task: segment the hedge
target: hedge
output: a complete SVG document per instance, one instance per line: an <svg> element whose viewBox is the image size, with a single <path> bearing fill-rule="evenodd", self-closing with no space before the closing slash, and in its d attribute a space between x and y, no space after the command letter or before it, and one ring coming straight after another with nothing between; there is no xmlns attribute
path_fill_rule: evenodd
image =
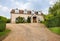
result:
<svg viewBox="0 0 60 41"><path fill-rule="evenodd" d="M0 32L3 32L6 28L6 22L5 22L1 20L0 21Z"/></svg>

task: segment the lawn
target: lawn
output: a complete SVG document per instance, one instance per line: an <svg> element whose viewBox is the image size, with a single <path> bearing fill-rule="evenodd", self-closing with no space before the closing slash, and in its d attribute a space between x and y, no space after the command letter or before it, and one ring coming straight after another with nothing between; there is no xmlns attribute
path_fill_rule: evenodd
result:
<svg viewBox="0 0 60 41"><path fill-rule="evenodd" d="M4 36L10 32L10 30L8 29L4 30L6 31L0 32L0 37L3 36Z"/></svg>
<svg viewBox="0 0 60 41"><path fill-rule="evenodd" d="M60 27L53 27L48 29L52 30L51 31L59 35L60 35Z"/></svg>

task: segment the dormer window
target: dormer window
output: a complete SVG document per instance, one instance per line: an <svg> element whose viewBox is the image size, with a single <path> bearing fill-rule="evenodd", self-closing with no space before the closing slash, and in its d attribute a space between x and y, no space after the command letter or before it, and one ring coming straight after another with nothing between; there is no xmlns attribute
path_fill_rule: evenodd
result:
<svg viewBox="0 0 60 41"><path fill-rule="evenodd" d="M31 14L31 11L27 11L27 14Z"/></svg>
<svg viewBox="0 0 60 41"><path fill-rule="evenodd" d="M38 15L38 12L36 10L35 14Z"/></svg>
<svg viewBox="0 0 60 41"><path fill-rule="evenodd" d="M12 9L10 13L15 13L15 9Z"/></svg>
<svg viewBox="0 0 60 41"><path fill-rule="evenodd" d="M38 14L41 14L41 11L39 11Z"/></svg>
<svg viewBox="0 0 60 41"><path fill-rule="evenodd" d="M27 10L25 8L24 13L25 14L27 14Z"/></svg>
<svg viewBox="0 0 60 41"><path fill-rule="evenodd" d="M20 13L19 12L18 8L16 8L15 11L16 14Z"/></svg>
<svg viewBox="0 0 60 41"><path fill-rule="evenodd" d="M24 14L24 10L19 10L19 14Z"/></svg>
<svg viewBox="0 0 60 41"><path fill-rule="evenodd" d="M35 12L33 11L35 10L32 10L32 14L33 16Z"/></svg>

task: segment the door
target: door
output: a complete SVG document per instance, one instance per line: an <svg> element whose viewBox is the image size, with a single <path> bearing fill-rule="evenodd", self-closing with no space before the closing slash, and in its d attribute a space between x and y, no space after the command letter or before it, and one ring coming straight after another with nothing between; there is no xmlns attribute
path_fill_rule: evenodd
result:
<svg viewBox="0 0 60 41"><path fill-rule="evenodd" d="M34 16L33 19L33 23L37 23L36 16Z"/></svg>

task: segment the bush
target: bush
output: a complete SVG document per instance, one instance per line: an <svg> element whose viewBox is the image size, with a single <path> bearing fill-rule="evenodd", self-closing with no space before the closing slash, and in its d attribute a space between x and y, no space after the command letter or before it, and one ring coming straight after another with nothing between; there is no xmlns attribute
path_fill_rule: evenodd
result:
<svg viewBox="0 0 60 41"><path fill-rule="evenodd" d="M3 32L6 28L6 23L4 21L0 20L0 32Z"/></svg>
<svg viewBox="0 0 60 41"><path fill-rule="evenodd" d="M6 31L0 32L0 41L2 37L3 38L12 30L9 29L4 30Z"/></svg>
<svg viewBox="0 0 60 41"><path fill-rule="evenodd" d="M47 20L45 21L45 25L48 27L60 27L60 17L56 16L55 17L51 17Z"/></svg>
<svg viewBox="0 0 60 41"><path fill-rule="evenodd" d="M27 23L31 23L31 17L28 17L27 19Z"/></svg>
<svg viewBox="0 0 60 41"><path fill-rule="evenodd" d="M45 16L46 21L45 19L45 25L48 27L60 27L60 0L59 2L57 1L53 6L49 8L49 14L48 14L46 18Z"/></svg>
<svg viewBox="0 0 60 41"><path fill-rule="evenodd" d="M6 17L0 16L0 20L1 20L5 22L7 22L7 18Z"/></svg>
<svg viewBox="0 0 60 41"><path fill-rule="evenodd" d="M7 19L7 23L10 23L12 21L9 19Z"/></svg>
<svg viewBox="0 0 60 41"><path fill-rule="evenodd" d="M22 17L17 17L16 19L16 23L24 23L24 18Z"/></svg>

